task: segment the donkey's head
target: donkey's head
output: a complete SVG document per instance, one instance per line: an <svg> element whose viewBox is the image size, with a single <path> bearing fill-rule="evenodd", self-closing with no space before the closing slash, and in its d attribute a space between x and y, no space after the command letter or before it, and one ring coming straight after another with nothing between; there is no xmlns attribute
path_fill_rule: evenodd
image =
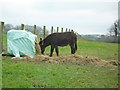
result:
<svg viewBox="0 0 120 90"><path fill-rule="evenodd" d="M44 54L45 49L44 42L41 37L40 40L39 44L41 49L41 53Z"/></svg>

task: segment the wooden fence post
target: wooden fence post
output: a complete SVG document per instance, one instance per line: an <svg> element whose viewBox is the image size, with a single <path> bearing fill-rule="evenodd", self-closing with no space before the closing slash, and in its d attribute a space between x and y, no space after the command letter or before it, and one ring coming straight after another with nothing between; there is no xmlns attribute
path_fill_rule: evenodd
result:
<svg viewBox="0 0 120 90"><path fill-rule="evenodd" d="M57 27L57 33L59 31L59 27Z"/></svg>
<svg viewBox="0 0 120 90"><path fill-rule="evenodd" d="M3 47L3 38L4 26L4 22L0 22L0 55L2 53Z"/></svg>
<svg viewBox="0 0 120 90"><path fill-rule="evenodd" d="M46 26L43 26L43 40L45 38Z"/></svg>
<svg viewBox="0 0 120 90"><path fill-rule="evenodd" d="M4 22L0 22L0 89L2 89L2 55L3 43L3 38L4 26Z"/></svg>
<svg viewBox="0 0 120 90"><path fill-rule="evenodd" d="M51 28L51 35L53 32L53 25Z"/></svg>
<svg viewBox="0 0 120 90"><path fill-rule="evenodd" d="M61 28L61 32L63 32L63 28Z"/></svg>
<svg viewBox="0 0 120 90"><path fill-rule="evenodd" d="M66 31L67 33L67 29L66 27Z"/></svg>
<svg viewBox="0 0 120 90"><path fill-rule="evenodd" d="M34 25L34 34L36 34L36 25Z"/></svg>
<svg viewBox="0 0 120 90"><path fill-rule="evenodd" d="M70 33L70 28L69 31Z"/></svg>
<svg viewBox="0 0 120 90"><path fill-rule="evenodd" d="M24 30L24 24L21 24L21 30Z"/></svg>
<svg viewBox="0 0 120 90"><path fill-rule="evenodd" d="M1 58L2 48L2 22L0 22L0 56Z"/></svg>

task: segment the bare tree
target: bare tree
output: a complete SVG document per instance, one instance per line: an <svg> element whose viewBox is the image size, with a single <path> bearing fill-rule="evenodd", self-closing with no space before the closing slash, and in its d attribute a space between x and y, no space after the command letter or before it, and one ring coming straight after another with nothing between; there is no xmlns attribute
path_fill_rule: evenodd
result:
<svg viewBox="0 0 120 90"><path fill-rule="evenodd" d="M108 35L111 36L117 37L119 33L120 33L118 27L119 29L119 21L117 21L119 20L115 21L113 25L111 25L111 27L109 29Z"/></svg>
<svg viewBox="0 0 120 90"><path fill-rule="evenodd" d="M119 17L117 24L118 22L118 37L120 37L120 19Z"/></svg>
<svg viewBox="0 0 120 90"><path fill-rule="evenodd" d="M114 23L114 30L115 36L116 38L118 34L117 27L118 27L117 23Z"/></svg>
<svg viewBox="0 0 120 90"><path fill-rule="evenodd" d="M110 37L110 42L116 43L120 43L120 39L119 41L120 35L120 19L119 19L115 21L113 25L111 25L111 27L109 29L108 34L107 32L109 39Z"/></svg>

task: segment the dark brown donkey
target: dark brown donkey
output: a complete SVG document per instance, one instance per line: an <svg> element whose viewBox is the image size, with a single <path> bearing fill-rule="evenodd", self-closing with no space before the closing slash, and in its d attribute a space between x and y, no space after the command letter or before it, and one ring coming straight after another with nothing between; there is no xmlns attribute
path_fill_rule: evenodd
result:
<svg viewBox="0 0 120 90"><path fill-rule="evenodd" d="M77 48L77 37L75 33L73 32L65 32L61 33L53 33L49 35L43 40L40 38L41 41L39 43L41 49L41 53L44 54L45 48L50 45L51 45L51 47L50 58L52 56L54 49L54 47L57 55L58 56L59 55L58 46L65 46L70 45L71 49L71 54L74 54L76 52Z"/></svg>

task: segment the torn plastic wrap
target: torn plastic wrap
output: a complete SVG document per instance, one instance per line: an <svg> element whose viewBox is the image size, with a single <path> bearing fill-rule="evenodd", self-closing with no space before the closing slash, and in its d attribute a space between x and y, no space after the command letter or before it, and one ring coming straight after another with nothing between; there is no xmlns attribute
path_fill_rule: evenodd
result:
<svg viewBox="0 0 120 90"><path fill-rule="evenodd" d="M24 30L11 30L7 32L7 41L8 53L15 56L16 57L24 56L28 56L32 58L33 57L34 57L36 53L35 46L35 38L38 37L30 32L28 32Z"/></svg>

